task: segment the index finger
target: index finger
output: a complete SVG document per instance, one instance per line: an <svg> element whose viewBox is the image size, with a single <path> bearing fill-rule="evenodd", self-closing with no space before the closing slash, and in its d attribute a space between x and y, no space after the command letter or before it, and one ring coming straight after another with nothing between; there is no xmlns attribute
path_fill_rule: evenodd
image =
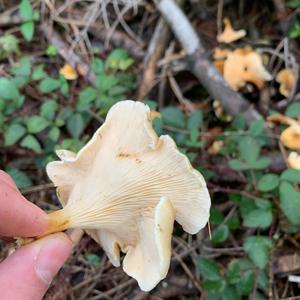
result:
<svg viewBox="0 0 300 300"><path fill-rule="evenodd" d="M46 213L23 197L17 188L10 176L0 169L0 235L13 237L16 236L29 237L39 235L47 229L48 225L48 217Z"/></svg>

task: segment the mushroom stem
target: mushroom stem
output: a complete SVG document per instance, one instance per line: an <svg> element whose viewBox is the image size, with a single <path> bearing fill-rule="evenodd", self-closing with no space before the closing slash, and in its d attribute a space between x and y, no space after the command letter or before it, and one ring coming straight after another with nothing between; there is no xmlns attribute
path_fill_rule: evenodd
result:
<svg viewBox="0 0 300 300"><path fill-rule="evenodd" d="M18 246L22 246L30 243L41 238L49 235L54 233L61 232L69 228L70 228L70 220L69 216L64 209L60 209L60 210L55 211L48 214L49 221L47 230L45 231L40 235L35 237L27 238L16 238L17 247Z"/></svg>
<svg viewBox="0 0 300 300"><path fill-rule="evenodd" d="M60 209L60 210L55 211L48 214L49 220L49 224L48 228L45 232L38 236L38 238L39 238L55 233L63 231L69 228L70 228L70 220L69 216L64 209Z"/></svg>

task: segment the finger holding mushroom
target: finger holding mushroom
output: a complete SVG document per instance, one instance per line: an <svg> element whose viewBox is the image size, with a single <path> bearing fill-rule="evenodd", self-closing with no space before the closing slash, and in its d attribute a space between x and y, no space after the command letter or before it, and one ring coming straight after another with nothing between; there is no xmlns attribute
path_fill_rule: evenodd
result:
<svg viewBox="0 0 300 300"><path fill-rule="evenodd" d="M179 152L174 141L168 136L162 136L158 137L152 127L152 120L149 108L140 102L128 101L121 101L112 107L108 114L105 122L96 132L91 140L76 154L66 151L57 152L62 161L53 162L47 165L47 173L57 188L57 193L64 208L49 215L52 224L44 234L63 230L67 228L81 228L86 230L105 250L114 266L120 266L120 250L126 254L123 263L124 271L137 280L142 290L148 291L155 287L157 283L165 277L169 268L171 252L171 238L175 219L188 233L195 234L206 225L209 216L210 200L205 181L200 173L193 169L187 157Z"/></svg>

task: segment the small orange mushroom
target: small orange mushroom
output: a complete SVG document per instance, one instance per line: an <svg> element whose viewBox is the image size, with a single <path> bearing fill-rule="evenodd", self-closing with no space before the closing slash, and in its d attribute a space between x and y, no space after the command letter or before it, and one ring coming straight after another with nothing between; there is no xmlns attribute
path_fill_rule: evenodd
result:
<svg viewBox="0 0 300 300"><path fill-rule="evenodd" d="M284 146L290 149L295 150L300 150L300 124L298 121L280 114L277 114L272 116L268 117L268 121L271 122L278 122L280 123L289 125L289 127L284 130L283 131L280 136L280 140Z"/></svg>
<svg viewBox="0 0 300 300"><path fill-rule="evenodd" d="M65 64L60 70L59 73L64 76L65 79L70 80L74 80L78 78L78 75L75 69L69 64Z"/></svg>
<svg viewBox="0 0 300 300"><path fill-rule="evenodd" d="M282 70L277 74L276 79L277 82L280 83L279 91L283 96L288 97L290 96L292 92L296 82L295 77L293 70L287 68Z"/></svg>
<svg viewBox="0 0 300 300"><path fill-rule="evenodd" d="M257 86L258 88L262 88L265 82L271 80L272 78L271 74L266 70L263 64L262 57L256 52L251 48L240 48L228 54L228 56L224 63L224 73L223 75L225 79L231 87L232 89L237 90L245 86L246 82L250 82Z"/></svg>
<svg viewBox="0 0 300 300"><path fill-rule="evenodd" d="M243 30L239 30L235 31L232 26L230 20L227 18L226 17L223 21L225 26L224 31L220 34L217 37L217 41L220 43L230 43L234 41L238 40L246 36L246 31L242 29Z"/></svg>

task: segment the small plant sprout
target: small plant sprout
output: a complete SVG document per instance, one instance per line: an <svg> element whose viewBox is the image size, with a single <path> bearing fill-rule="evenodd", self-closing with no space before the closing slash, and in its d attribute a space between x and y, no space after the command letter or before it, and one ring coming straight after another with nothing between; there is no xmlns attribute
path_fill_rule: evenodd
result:
<svg viewBox="0 0 300 300"><path fill-rule="evenodd" d="M120 250L126 254L123 263L123 268L126 273L136 279L141 289L147 291L153 289L166 275L169 269L171 253L171 242L174 220L178 222L187 233L195 234L206 225L209 217L210 203L210 198L205 181L200 173L193 168L186 156L179 152L174 141L167 135L158 137L152 127L152 117L149 107L142 103L127 100L117 103L110 109L105 122L96 132L90 141L77 154L64 150L56 152L61 160L49 163L47 167L47 172L57 189L58 196L64 208L49 214L50 225L45 235L71 228L82 228L96 240L103 248L114 266L120 266Z"/></svg>

